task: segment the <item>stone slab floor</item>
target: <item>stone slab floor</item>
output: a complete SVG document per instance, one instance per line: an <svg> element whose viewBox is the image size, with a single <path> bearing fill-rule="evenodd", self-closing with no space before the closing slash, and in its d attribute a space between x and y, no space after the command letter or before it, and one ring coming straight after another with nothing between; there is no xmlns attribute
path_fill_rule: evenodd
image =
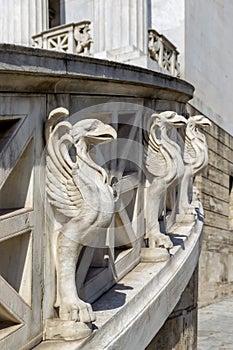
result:
<svg viewBox="0 0 233 350"><path fill-rule="evenodd" d="M222 349L233 350L233 299L230 299L213 304L207 306L199 309L198 319L198 350L218 350Z"/></svg>

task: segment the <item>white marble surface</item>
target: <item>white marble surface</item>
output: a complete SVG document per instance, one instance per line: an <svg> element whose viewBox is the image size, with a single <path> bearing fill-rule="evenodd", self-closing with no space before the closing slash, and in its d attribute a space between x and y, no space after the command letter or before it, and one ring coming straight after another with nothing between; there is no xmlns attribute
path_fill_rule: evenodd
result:
<svg viewBox="0 0 233 350"><path fill-rule="evenodd" d="M123 349L128 350L143 349L147 346L163 324L176 305L194 270L198 260L202 235L202 215L200 214L195 226L193 223L181 223L173 226L172 237L174 243L174 247L171 251L172 256L169 261L158 263L141 263L137 266L117 283L114 287L92 305L96 315L95 329L92 335L88 338L82 341L69 342L53 341L48 341L39 345L35 350L41 350L45 349L50 350L58 349L69 350L76 350L80 349L84 350Z"/></svg>
<svg viewBox="0 0 233 350"><path fill-rule="evenodd" d="M233 55L232 38L233 24L232 20L233 4L232 0L216 1L208 1L196 0L196 1L186 1L186 15L187 19L185 33L186 31L185 54L185 78L195 85L195 98L193 102L195 108L215 122L221 127L232 135L233 133L233 124L231 116L232 100L232 90L233 72L231 65Z"/></svg>
<svg viewBox="0 0 233 350"><path fill-rule="evenodd" d="M10 0L6 1L0 1L0 6L1 10L0 15L0 25L1 29L0 34L0 43L8 43L24 45L28 46L32 45L32 36L48 28L48 4L47 0Z"/></svg>
<svg viewBox="0 0 233 350"><path fill-rule="evenodd" d="M185 0L153 0L149 2L152 6L149 6L149 20L148 27L156 30L167 37L177 48L180 53L179 58L181 65L182 70L181 73L183 77L184 50L185 28Z"/></svg>

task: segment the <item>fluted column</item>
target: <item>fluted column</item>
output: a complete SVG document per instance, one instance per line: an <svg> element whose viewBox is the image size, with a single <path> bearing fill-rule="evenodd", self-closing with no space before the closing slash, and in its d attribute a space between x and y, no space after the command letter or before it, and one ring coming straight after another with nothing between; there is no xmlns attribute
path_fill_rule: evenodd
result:
<svg viewBox="0 0 233 350"><path fill-rule="evenodd" d="M147 52L147 31L148 27L147 20L147 0L94 0L94 26L93 30L94 44L94 51L96 55L104 56L104 52L110 52L119 50L120 55L122 48L125 54L127 52L126 47L131 51L134 49L146 54Z"/></svg>
<svg viewBox="0 0 233 350"><path fill-rule="evenodd" d="M48 0L0 0L0 42L11 43L25 45L32 45L32 41L31 37L36 34L48 28Z"/></svg>

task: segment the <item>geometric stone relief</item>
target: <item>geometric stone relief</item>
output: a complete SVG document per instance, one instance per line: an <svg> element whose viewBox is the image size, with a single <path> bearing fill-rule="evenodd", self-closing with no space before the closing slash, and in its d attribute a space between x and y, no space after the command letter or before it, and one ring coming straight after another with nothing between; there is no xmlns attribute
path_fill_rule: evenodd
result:
<svg viewBox="0 0 233 350"><path fill-rule="evenodd" d="M27 303L27 304L31 305L31 290L32 274L31 276L32 268L32 261L31 238L30 233L26 232L18 235L13 236L9 239L5 239L4 241L0 241L0 253L1 259L0 270L0 274L16 291Z"/></svg>
<svg viewBox="0 0 233 350"><path fill-rule="evenodd" d="M42 253L41 248L43 229L43 215L38 182L38 166L40 158L42 143L42 129L43 106L40 102L44 99L40 97L6 96L0 98L0 180L0 254L1 258L0 271L0 321L2 330L0 332L0 348L6 349L23 348L29 344L33 344L42 338L41 295L42 280L41 269Z"/></svg>
<svg viewBox="0 0 233 350"><path fill-rule="evenodd" d="M22 122L22 119L19 117L12 117L8 119L9 118L1 117L0 115L0 150L3 149L4 145L4 143L5 145L11 136L12 138L13 133L15 132Z"/></svg>
<svg viewBox="0 0 233 350"><path fill-rule="evenodd" d="M143 116L143 106L127 103L116 105L112 108L115 113L115 121L113 117L111 123L115 128L117 132L117 139L112 145L112 162L110 168L110 173L112 180L116 180L116 184L112 183L118 193L118 198L115 205L115 215L109 233L109 239L110 253L112 258L115 276L116 280L118 280L137 264L140 258L140 250L143 238L144 229L143 208L142 167L142 154L141 150L142 138L141 132Z"/></svg>
<svg viewBox="0 0 233 350"><path fill-rule="evenodd" d="M33 179L33 151L34 149L33 140L31 140L26 147L26 148L17 160L15 165L11 171L9 175L5 180L1 188L0 205L0 215L9 212L23 208L32 208Z"/></svg>
<svg viewBox="0 0 233 350"><path fill-rule="evenodd" d="M10 333L14 331L19 328L22 324L20 320L16 317L0 303L0 340L5 337Z"/></svg>

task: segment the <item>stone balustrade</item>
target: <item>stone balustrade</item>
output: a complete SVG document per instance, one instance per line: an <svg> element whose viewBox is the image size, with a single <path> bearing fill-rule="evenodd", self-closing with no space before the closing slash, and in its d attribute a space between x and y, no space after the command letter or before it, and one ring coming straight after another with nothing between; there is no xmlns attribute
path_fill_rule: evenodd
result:
<svg viewBox="0 0 233 350"><path fill-rule="evenodd" d="M180 75L180 65L178 61L178 57L179 53L176 48L164 35L160 34L155 30L153 29L149 29L148 32L149 37L148 42L148 53L151 59L158 63L158 65L168 71L173 75L179 77Z"/></svg>
<svg viewBox="0 0 233 350"><path fill-rule="evenodd" d="M90 55L90 49L92 41L90 34L90 21L83 21L78 23L72 23L55 27L42 32L39 34L33 36L32 38L34 41L34 47L38 48L42 48L50 50L72 53Z"/></svg>
<svg viewBox="0 0 233 350"><path fill-rule="evenodd" d="M1 44L0 49L1 56L0 135L0 256L0 348L13 350L16 344L21 348L78 350L76 349L151 349L168 330L164 324L168 319L170 329L177 329L175 333L169 332L169 346L173 347L184 339L189 339L188 348L195 348L197 302L195 298L197 282L192 276L197 265L202 239L203 214L197 191L189 191L192 178L207 165L207 146L202 128L211 124L201 115L185 118L177 113L192 96L193 87L186 82L160 73L104 60L102 61L46 50L38 52L31 48ZM154 103L154 110L145 107L147 102ZM190 299L182 294L187 290ZM170 316L178 302L178 309ZM191 288L186 287L192 278ZM12 78L15 82L12 93Z"/></svg>

